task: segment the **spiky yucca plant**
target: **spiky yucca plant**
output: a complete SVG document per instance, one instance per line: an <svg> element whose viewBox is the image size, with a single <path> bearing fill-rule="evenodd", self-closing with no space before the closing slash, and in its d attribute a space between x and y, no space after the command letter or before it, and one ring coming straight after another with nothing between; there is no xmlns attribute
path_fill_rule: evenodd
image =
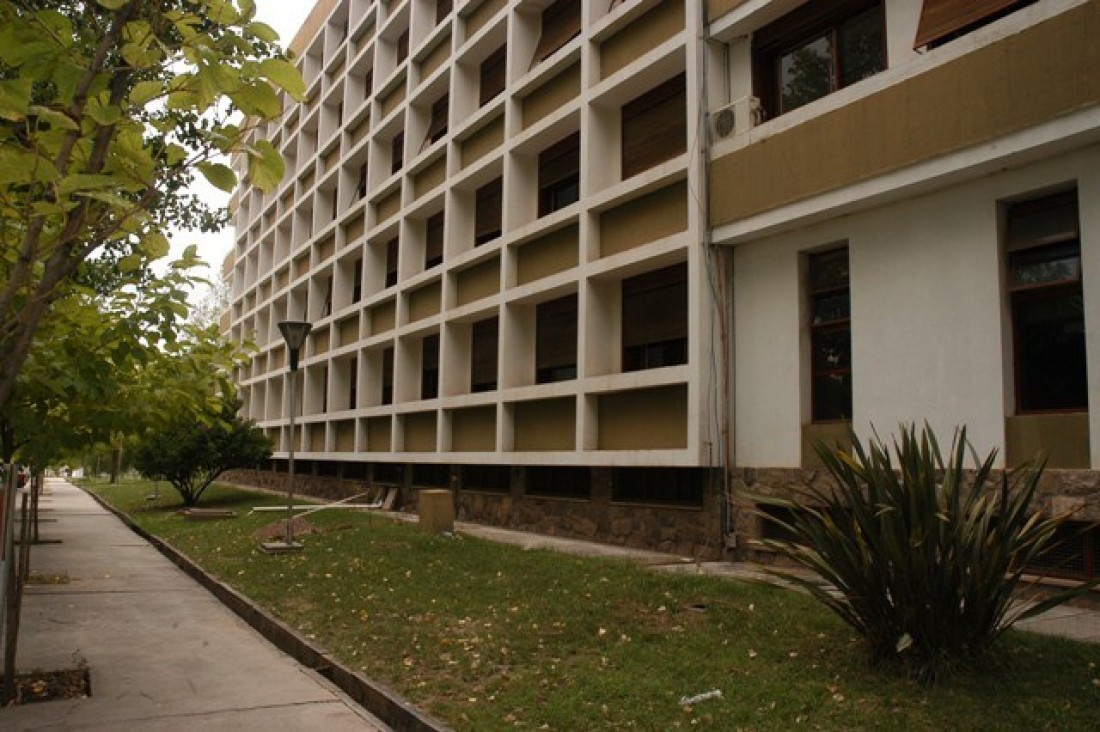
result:
<svg viewBox="0 0 1100 732"><path fill-rule="evenodd" d="M933 681L954 666L980 658L1012 623L1045 611L1079 594L1096 582L1023 603L1018 593L1025 568L1049 546L1063 517L1045 517L1030 509L1043 469L1043 462L1009 471L998 481L991 475L996 449L982 461L967 442L965 428L957 430L946 463L931 429L903 426L892 450L876 437L865 449L853 434L850 453L817 443L816 450L836 482L835 488L808 488L795 500L757 497L763 514L792 533L792 541L764 540L762 544L817 574L819 582L776 570L777 574L807 590L865 638L873 661L897 659L919 680ZM767 512L768 507L787 509L785 518ZM974 469L964 468L966 452L973 454Z"/></svg>

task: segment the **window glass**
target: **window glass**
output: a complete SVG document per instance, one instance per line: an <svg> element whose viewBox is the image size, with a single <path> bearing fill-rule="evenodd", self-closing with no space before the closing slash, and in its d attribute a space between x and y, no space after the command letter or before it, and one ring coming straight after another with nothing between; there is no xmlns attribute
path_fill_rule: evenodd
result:
<svg viewBox="0 0 1100 732"><path fill-rule="evenodd" d="M479 105L483 106L501 93L504 89L506 81L506 46L501 46L482 62L480 69Z"/></svg>
<svg viewBox="0 0 1100 732"><path fill-rule="evenodd" d="M810 256L808 277L809 289L808 306L810 321L811 418L815 423L850 419L852 410L852 376L849 275L848 252L847 247Z"/></svg>
<svg viewBox="0 0 1100 732"><path fill-rule="evenodd" d="M471 329L471 391L476 393L495 390L497 386L497 366L499 331L499 319L494 317L474 323Z"/></svg>
<svg viewBox="0 0 1100 732"><path fill-rule="evenodd" d="M884 50L885 46L884 25L881 8L874 8L840 25L838 31L839 57L841 61L840 72L840 87L844 87L876 74L884 68Z"/></svg>
<svg viewBox="0 0 1100 732"><path fill-rule="evenodd" d="M1081 274L1079 245L1067 244L1016 253L1012 258L1011 277L1011 285L1015 288L1078 281Z"/></svg>
<svg viewBox="0 0 1100 732"><path fill-rule="evenodd" d="M622 282L622 367L624 372L682 364L687 362L687 305L687 268L683 263L627 279Z"/></svg>
<svg viewBox="0 0 1100 732"><path fill-rule="evenodd" d="M502 179L498 177L475 192L475 246L479 246L500 236L502 228Z"/></svg>
<svg viewBox="0 0 1100 732"><path fill-rule="evenodd" d="M428 218L425 224L425 270L430 269L442 263L443 259L444 235L444 213L440 212Z"/></svg>
<svg viewBox="0 0 1100 732"><path fill-rule="evenodd" d="M539 216L544 216L567 206L579 200L579 132L575 132L541 152L539 156L539 168L538 175L539 195L538 208Z"/></svg>
<svg viewBox="0 0 1100 732"><path fill-rule="evenodd" d="M1015 204L1008 207L1005 245L1008 250L1008 287L1011 303L1017 412L1080 411L1088 408L1084 315L1076 191L1069 191Z"/></svg>
<svg viewBox="0 0 1100 732"><path fill-rule="evenodd" d="M1046 296L1019 297L1014 304L1017 368L1018 408L1023 412L1080 409L1087 407L1087 384L1084 322L1082 297L1079 286L1076 292L1052 293Z"/></svg>
<svg viewBox="0 0 1100 732"><path fill-rule="evenodd" d="M392 347L383 350L382 355L381 381L380 384L380 404L385 405L393 403L394 350Z"/></svg>
<svg viewBox="0 0 1100 732"><path fill-rule="evenodd" d="M421 399L432 399L438 397L439 355L439 349L440 341L437 333L423 338L422 343L421 376Z"/></svg>
<svg viewBox="0 0 1100 732"><path fill-rule="evenodd" d="M835 64L831 36L821 36L780 57L779 62L779 76L781 105L780 113L790 111L831 93L835 88L834 72Z"/></svg>
<svg viewBox="0 0 1100 732"><path fill-rule="evenodd" d="M623 105L621 112L621 166L623 180L683 153L687 148L686 105L686 75L681 73L644 94Z"/></svg>
<svg viewBox="0 0 1100 732"><path fill-rule="evenodd" d="M575 379L577 374L577 326L578 302L577 295L573 294L551 301L540 303L536 308L536 383L547 383Z"/></svg>
<svg viewBox="0 0 1100 732"><path fill-rule="evenodd" d="M753 34L753 87L767 115L774 116L793 110L883 70L886 64L885 19L882 0L835 0L806 3Z"/></svg>

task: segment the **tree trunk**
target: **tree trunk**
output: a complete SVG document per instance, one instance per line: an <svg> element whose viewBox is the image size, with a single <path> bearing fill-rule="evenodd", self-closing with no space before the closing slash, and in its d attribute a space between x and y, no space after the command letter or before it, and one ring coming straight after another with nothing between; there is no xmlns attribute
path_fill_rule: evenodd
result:
<svg viewBox="0 0 1100 732"><path fill-rule="evenodd" d="M0 690L0 703L10 704L15 698L16 653L20 622L22 595L29 571L29 550L30 552L28 494L24 493L22 499L18 561L14 549L9 558L5 637L4 674L3 686Z"/></svg>
<svg viewBox="0 0 1100 732"><path fill-rule="evenodd" d="M111 469L110 484L114 485L118 484L121 471L122 457L122 447L120 446L112 446L111 451Z"/></svg>

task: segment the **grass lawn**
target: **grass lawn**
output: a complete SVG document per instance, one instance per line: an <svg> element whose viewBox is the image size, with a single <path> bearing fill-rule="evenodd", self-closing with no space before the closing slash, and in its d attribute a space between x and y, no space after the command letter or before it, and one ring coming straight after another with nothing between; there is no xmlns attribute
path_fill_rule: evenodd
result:
<svg viewBox="0 0 1100 732"><path fill-rule="evenodd" d="M160 501L148 503L151 483L91 487L139 523L342 659L459 730L517 729L705 729L1090 730L1100 728L1100 647L1015 632L1008 634L992 667L961 674L940 687L928 688L868 668L861 647L844 625L804 595L776 588L703 576L665 574L621 562L581 558L464 538L433 537L382 517L335 510L313 513L308 519L322 532L302 537L304 552L272 557L261 553L254 532L279 518L271 513L246 515L252 506L280 504L279 497L214 486L200 505L237 509L238 519L193 523L176 514L179 498L162 483ZM681 699L717 689L723 695L685 706Z"/></svg>

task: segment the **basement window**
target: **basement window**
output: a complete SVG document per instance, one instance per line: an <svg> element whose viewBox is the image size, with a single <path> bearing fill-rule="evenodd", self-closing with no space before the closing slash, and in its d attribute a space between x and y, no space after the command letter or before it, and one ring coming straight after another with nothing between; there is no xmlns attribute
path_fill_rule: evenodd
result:
<svg viewBox="0 0 1100 732"><path fill-rule="evenodd" d="M526 471L526 494L534 496L576 498L586 499L591 497L590 471L587 467L573 466L529 466Z"/></svg>
<svg viewBox="0 0 1100 732"><path fill-rule="evenodd" d="M619 467L612 470L612 501L626 503L664 504L681 506L702 507L708 478L708 470L697 468L633 468Z"/></svg>

